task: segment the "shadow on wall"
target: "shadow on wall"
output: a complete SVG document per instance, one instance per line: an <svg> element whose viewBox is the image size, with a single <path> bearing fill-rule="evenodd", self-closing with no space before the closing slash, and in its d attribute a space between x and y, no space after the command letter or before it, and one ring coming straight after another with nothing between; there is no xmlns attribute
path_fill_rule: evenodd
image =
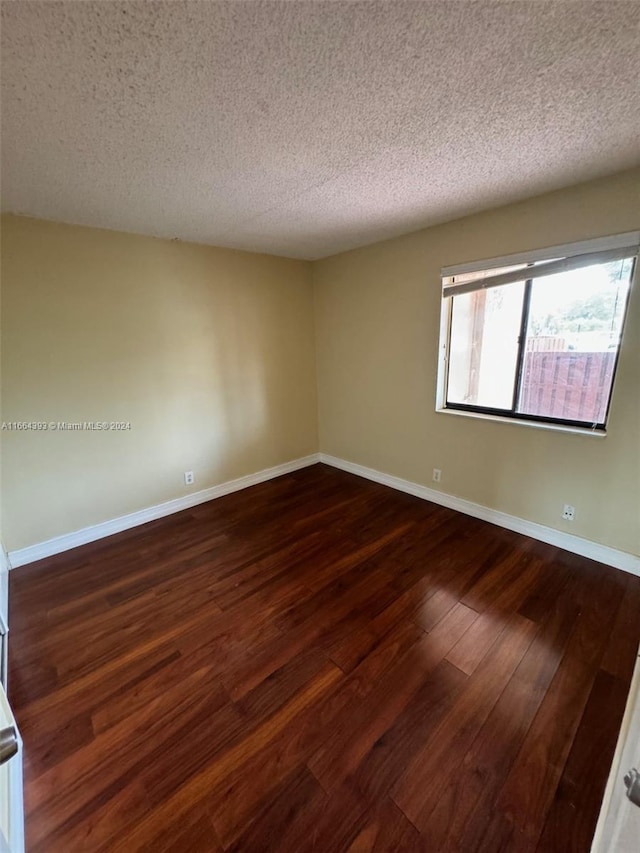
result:
<svg viewBox="0 0 640 853"><path fill-rule="evenodd" d="M179 463L180 469L195 471L198 490L293 458L288 448L287 397L296 394L295 384L287 379L296 368L290 335L281 315L286 294L278 283L256 271L255 260L237 255L225 256L226 266L213 273L209 250L197 248L187 276L181 253L182 244L163 246L170 256L168 265L148 256L146 278L158 281L158 273L162 271L162 283L145 318L151 332L149 360L141 353L131 352L129 364L122 367L139 373L137 384L149 401L141 414L156 415L146 423L145 432L156 439L150 448L158 458Z"/></svg>
<svg viewBox="0 0 640 853"><path fill-rule="evenodd" d="M165 435L164 452L171 458L184 458L186 465L197 472L198 480L214 484L256 470L265 455L278 454L274 435L277 431L277 420L271 401L267 367L269 359L268 341L260 323L260 315L246 293L228 291L220 297L215 297L206 314L199 312L198 305L182 306L187 315L185 327L199 332L174 343L170 364L166 364L168 382L165 391L167 422L174 426Z"/></svg>
<svg viewBox="0 0 640 853"><path fill-rule="evenodd" d="M131 422L131 430L98 432L3 433L7 545L14 550L273 466L317 450L311 292L306 266L301 262L12 218L17 233L3 244L3 320L8 331L3 367L4 418L11 421ZM194 471L195 485L185 488L183 472Z"/></svg>

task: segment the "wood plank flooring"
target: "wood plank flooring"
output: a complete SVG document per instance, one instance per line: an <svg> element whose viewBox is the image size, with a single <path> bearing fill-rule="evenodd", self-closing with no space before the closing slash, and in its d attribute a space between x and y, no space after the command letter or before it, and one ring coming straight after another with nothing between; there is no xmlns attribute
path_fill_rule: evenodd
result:
<svg viewBox="0 0 640 853"><path fill-rule="evenodd" d="M623 712L640 635L640 579L325 466L318 465L11 572L10 692L25 744L25 798L28 853L98 851L197 853L222 850L290 853L345 851L588 852Z"/></svg>

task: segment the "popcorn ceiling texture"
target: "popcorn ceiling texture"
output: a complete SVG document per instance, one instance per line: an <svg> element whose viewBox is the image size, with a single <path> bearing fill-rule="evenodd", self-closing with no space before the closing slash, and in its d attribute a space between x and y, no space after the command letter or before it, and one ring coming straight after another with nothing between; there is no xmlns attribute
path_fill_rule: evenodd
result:
<svg viewBox="0 0 640 853"><path fill-rule="evenodd" d="M312 259L629 167L639 162L640 92L640 2L544 2L455 2L250 2L5 2L2 7L2 209L62 221Z"/></svg>

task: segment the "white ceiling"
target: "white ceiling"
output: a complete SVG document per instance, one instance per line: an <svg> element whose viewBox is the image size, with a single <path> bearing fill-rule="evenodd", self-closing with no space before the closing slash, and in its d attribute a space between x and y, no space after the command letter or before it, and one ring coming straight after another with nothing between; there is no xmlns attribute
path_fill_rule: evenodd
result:
<svg viewBox="0 0 640 853"><path fill-rule="evenodd" d="M364 2L3 2L2 11L2 209L57 220L312 259L635 165L640 161L640 2L543 0L503 2L445 0Z"/></svg>

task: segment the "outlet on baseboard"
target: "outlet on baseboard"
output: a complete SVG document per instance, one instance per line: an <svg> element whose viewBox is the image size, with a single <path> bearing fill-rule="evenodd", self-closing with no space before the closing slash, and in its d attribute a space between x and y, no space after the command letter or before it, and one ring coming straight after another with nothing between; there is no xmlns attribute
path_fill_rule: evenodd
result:
<svg viewBox="0 0 640 853"><path fill-rule="evenodd" d="M186 471L188 472L184 472L184 479L185 485L192 485L194 482L194 475L193 471Z"/></svg>
<svg viewBox="0 0 640 853"><path fill-rule="evenodd" d="M433 470L433 474L432 478L434 482L438 483L442 482L441 481L442 472L441 469L434 468Z"/></svg>
<svg viewBox="0 0 640 853"><path fill-rule="evenodd" d="M573 521L575 517L575 507L571 505L565 504L563 508L562 518L569 521Z"/></svg>

